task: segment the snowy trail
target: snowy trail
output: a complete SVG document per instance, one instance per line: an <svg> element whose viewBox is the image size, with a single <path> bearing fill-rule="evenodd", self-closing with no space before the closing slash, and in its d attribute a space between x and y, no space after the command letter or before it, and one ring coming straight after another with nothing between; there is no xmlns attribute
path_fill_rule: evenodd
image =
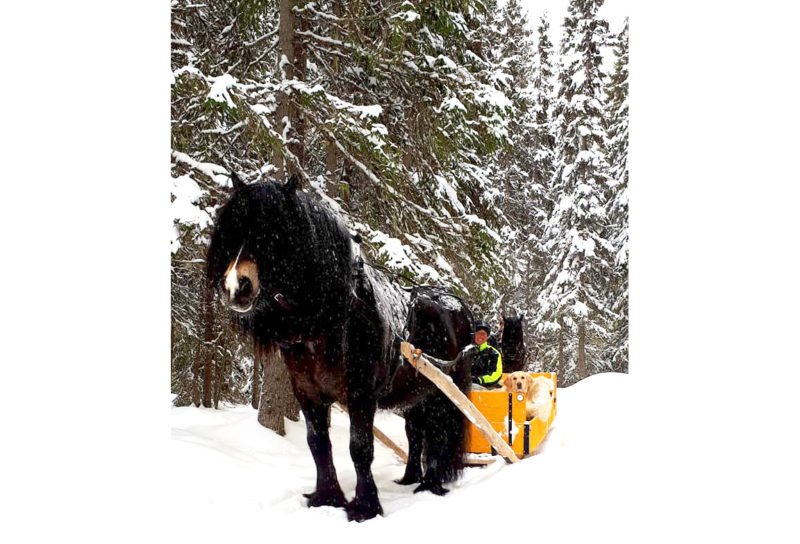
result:
<svg viewBox="0 0 800 544"><path fill-rule="evenodd" d="M447 486L452 491L443 498L427 493L413 494L413 486L401 486L392 481L401 477L405 466L384 446L376 442L373 469L385 515L362 524L349 524L342 508L307 508L302 494L314 490L315 468L306 443L304 422L287 422L287 435L280 437L256 423L256 411L247 405L221 409L172 408L171 486L178 497L176 516L186 516L186 531L198 531L199 542L240 535L243 539L264 533L264 528L279 522L282 526L302 528L303 540L363 542L379 540L405 542L425 526L469 542L478 534L499 535L508 529L503 520L517 520L526 526L537 525L536 538L525 538L530 543L547 535L564 537L582 529L572 518L576 509L587 509L583 519L595 530L614 532L622 502L631 500L625 494L630 484L621 475L631 454L631 421L630 376L618 374L596 375L558 393L558 415L549 434L534 456L514 466L499 461L487 467L468 467L460 480ZM331 431L334 459L342 489L349 500L354 495L355 473L348 452L348 416L333 410ZM375 425L406 449L402 418L387 412L378 412ZM196 525L198 519L209 520L201 531Z"/></svg>

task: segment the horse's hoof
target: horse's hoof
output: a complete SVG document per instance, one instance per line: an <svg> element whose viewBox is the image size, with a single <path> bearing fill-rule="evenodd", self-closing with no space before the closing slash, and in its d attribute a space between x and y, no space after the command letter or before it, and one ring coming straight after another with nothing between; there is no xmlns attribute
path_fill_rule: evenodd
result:
<svg viewBox="0 0 800 544"><path fill-rule="evenodd" d="M377 499L370 501L361 501L355 499L346 505L346 509L348 521L362 522L373 518L379 515L383 515L382 507Z"/></svg>
<svg viewBox="0 0 800 544"><path fill-rule="evenodd" d="M394 480L394 482L400 485L409 485L423 481L421 475L411 475L405 474L402 478L398 480Z"/></svg>
<svg viewBox="0 0 800 544"><path fill-rule="evenodd" d="M342 491L341 490L325 491L319 491L319 490L312 493L304 494L304 497L308 498L307 505L309 507L331 506L335 507L347 507L347 502Z"/></svg>
<svg viewBox="0 0 800 544"><path fill-rule="evenodd" d="M439 496L443 496L450 492L446 489L439 483L427 482L423 482L421 485L414 489L414 493L429 491L434 494Z"/></svg>

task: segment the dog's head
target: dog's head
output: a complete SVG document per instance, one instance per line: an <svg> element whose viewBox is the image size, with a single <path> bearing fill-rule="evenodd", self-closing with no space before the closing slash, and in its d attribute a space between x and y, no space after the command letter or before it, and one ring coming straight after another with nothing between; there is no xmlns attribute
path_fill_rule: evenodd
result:
<svg viewBox="0 0 800 544"><path fill-rule="evenodd" d="M503 384L505 389L510 392L517 392L525 394L531 390L532 380L531 376L527 372L518 371L508 374L506 377Z"/></svg>

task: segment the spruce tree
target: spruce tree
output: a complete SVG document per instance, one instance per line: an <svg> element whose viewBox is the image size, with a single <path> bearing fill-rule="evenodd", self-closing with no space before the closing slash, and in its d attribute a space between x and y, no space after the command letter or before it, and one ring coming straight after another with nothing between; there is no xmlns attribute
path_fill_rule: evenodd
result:
<svg viewBox="0 0 800 544"><path fill-rule="evenodd" d="M554 205L545 233L545 247L551 257L543 291L540 296L539 331L557 336L557 343L549 343L548 357L556 362L562 382L568 385L591 374L611 368L610 362L602 358L603 348L609 343L614 315L611 309L608 283L613 274L613 245L606 239L608 166L606 158L605 100L600 50L607 38L607 23L596 15L603 0L572 0L565 20L558 80L558 96L555 106L558 157L550 189Z"/></svg>
<svg viewBox="0 0 800 544"><path fill-rule="evenodd" d="M534 59L534 74L529 100L532 106L528 144L531 161L528 183L530 188L527 193L525 242L527 246L525 304L529 314L534 316L538 309L537 303L548 267L548 254L543 243L547 221L553 209L550 188L553 176L555 156L555 137L552 116L552 104L554 97L554 85L553 46L549 37L549 23L546 13L541 18L537 31L538 37ZM531 318L527 337L532 341L532 353L538 353L535 332L532 328L536 321ZM535 370L545 370L541 360L536 359L531 361Z"/></svg>
<svg viewBox="0 0 800 544"><path fill-rule="evenodd" d="M549 23L547 13L541 17L538 29L538 38L535 62L535 76L533 84L533 94L531 98L534 107L535 117L531 143L534 149L532 174L534 183L546 189L553 178L555 155L555 137L552 116L552 103L554 96L554 89L553 80L555 76L555 71L552 58L553 54L553 46L549 37ZM544 211L548 214L552 212L552 201L544 200Z"/></svg>
<svg viewBox="0 0 800 544"><path fill-rule="evenodd" d="M543 186L534 182L532 175L535 148L533 131L536 104L532 86L534 77L534 46L526 18L517 0L508 0L497 16L493 38L496 44L493 53L494 61L500 69L500 83L511 102L511 113L508 123L508 139L498 156L496 177L502 192L502 209L506 223L502 228L503 242L498 257L511 279L507 290L499 300L500 308L492 307L492 313L498 310L504 315L511 315L528 310L530 288L536 283L532 280L532 266L536 261L536 247L531 233L536 221L542 222L541 206Z"/></svg>
<svg viewBox="0 0 800 544"><path fill-rule="evenodd" d="M614 370L624 372L628 370L628 196L628 166L627 162L628 150L628 20L626 17L624 26L615 41L614 53L616 57L615 68L610 80L608 91L608 99L610 123L609 133L610 145L609 153L610 173L609 183L610 193L609 229L608 238L613 243L615 251L614 263L616 271L615 280L612 284L612 307L616 317L613 328L613 336L608 355Z"/></svg>

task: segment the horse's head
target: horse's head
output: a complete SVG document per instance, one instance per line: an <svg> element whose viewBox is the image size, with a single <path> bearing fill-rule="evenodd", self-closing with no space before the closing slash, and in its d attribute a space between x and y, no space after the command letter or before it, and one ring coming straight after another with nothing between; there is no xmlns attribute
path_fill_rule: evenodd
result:
<svg viewBox="0 0 800 544"><path fill-rule="evenodd" d="M219 289L223 295L223 299L227 306L240 313L246 313L252 310L261 290L261 283L259 279L259 268L253 256L249 253L244 252L245 248L244 243L237 256L229 265L220 281Z"/></svg>
<svg viewBox="0 0 800 544"><path fill-rule="evenodd" d="M516 317L503 317L503 326L501 348L504 360L509 363L509 368L514 368L520 370L524 364L527 351L524 344L523 324L524 318L524 313Z"/></svg>
<svg viewBox="0 0 800 544"><path fill-rule="evenodd" d="M469 345L472 337L473 316L462 300L442 288L426 286L418 286L413 289L407 325L410 342L435 357L449 359L455 358L464 346Z"/></svg>
<svg viewBox="0 0 800 544"><path fill-rule="evenodd" d="M217 290L224 304L238 313L247 314L258 308L265 288L270 282L285 253L281 245L290 227L286 218L290 215L294 196L294 184L282 185L272 182L244 185L234 176L234 189L228 202L219 210L212 235L207 258L207 278L211 287Z"/></svg>

